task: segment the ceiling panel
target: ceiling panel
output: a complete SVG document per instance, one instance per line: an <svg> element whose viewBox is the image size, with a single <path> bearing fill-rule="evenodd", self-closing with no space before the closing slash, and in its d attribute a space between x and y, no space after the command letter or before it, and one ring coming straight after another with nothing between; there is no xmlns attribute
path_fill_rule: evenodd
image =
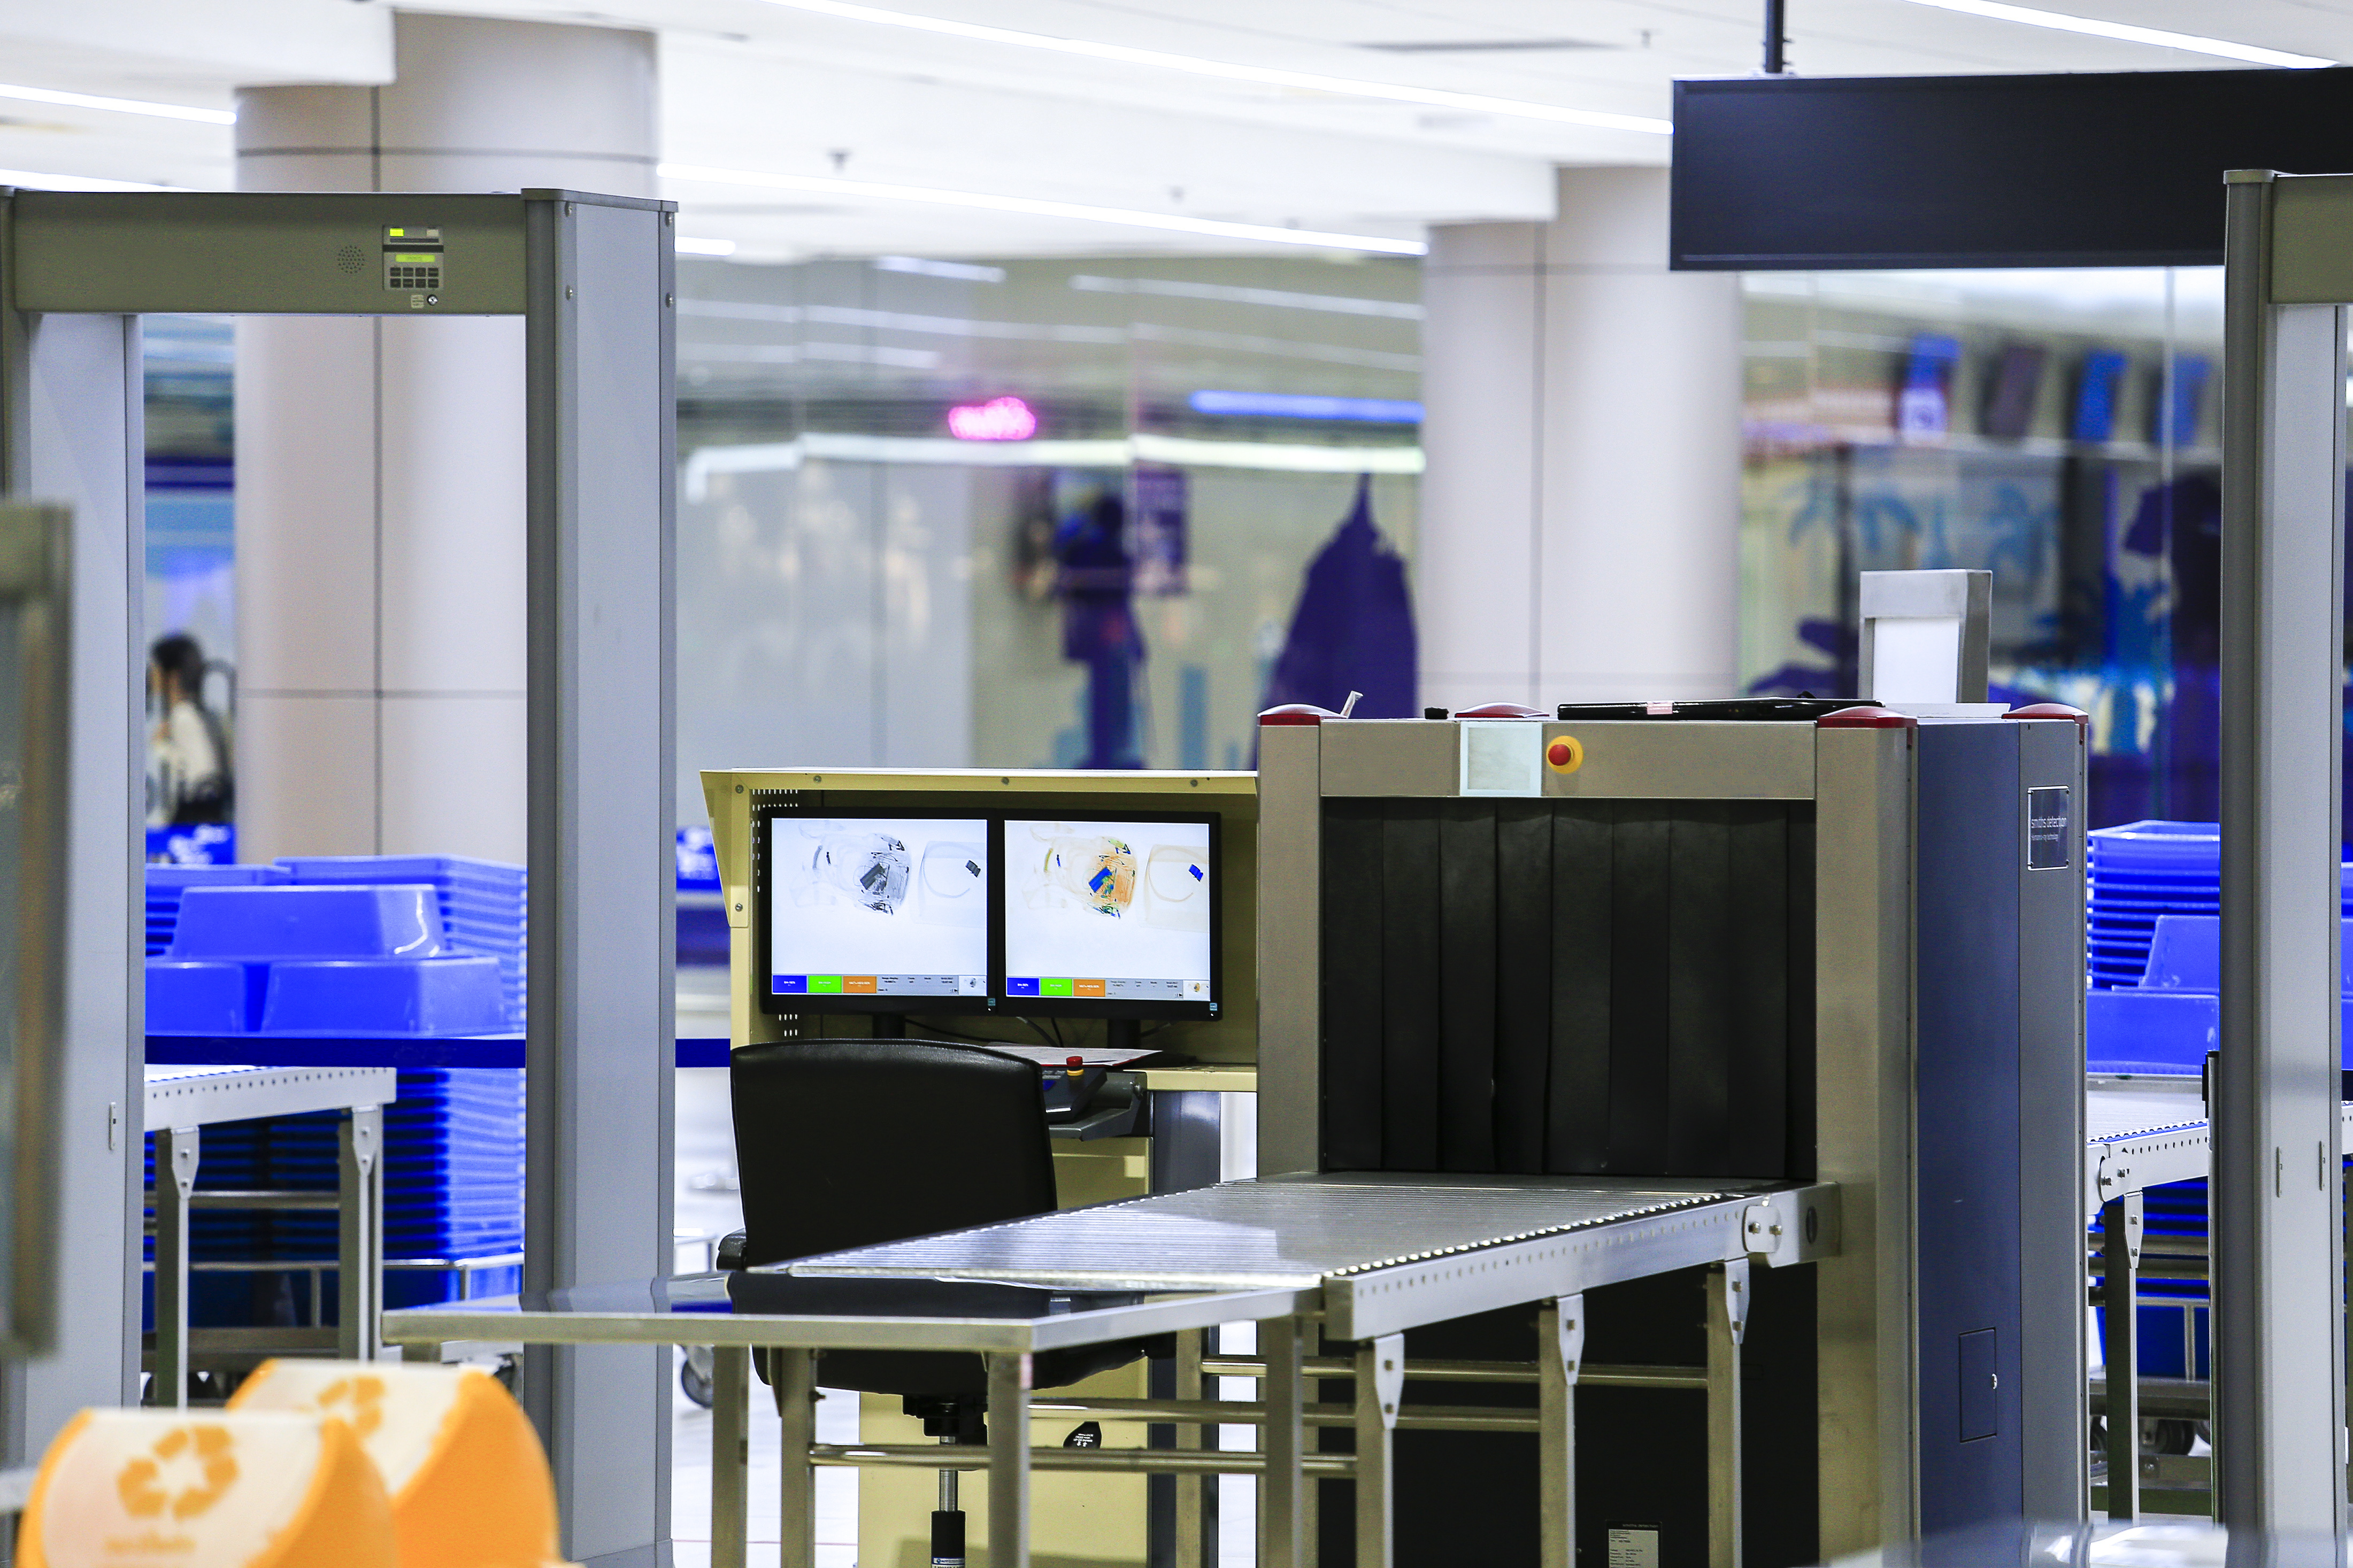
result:
<svg viewBox="0 0 2353 1568"><path fill-rule="evenodd" d="M609 0L586 17L575 0L404 0L414 8L647 26L663 35L664 153L672 162L921 185L1267 224L1398 236L1431 221L1539 216L1557 163L1664 163L1670 139L1463 109L1391 102L1208 78L819 16L760 0ZM1627 114L1665 116L1676 77L1747 73L1757 58L1760 0L887 0L923 15L1212 59ZM194 14L176 0L0 1L0 77L37 86L225 107L239 82L381 79L388 13L380 0L215 0ZM838 196L681 187L691 227L766 256L905 250L1054 255L1071 251L1233 248L1233 245L1061 219L973 213ZM1792 0L1790 59L1812 75L2226 68L2222 58L1956 14L1905 0ZM232 179L227 131L183 122L0 102L0 168L223 186ZM2353 0L2058 0L2072 13L2353 61ZM1572 39L1577 48L1382 47Z"/></svg>

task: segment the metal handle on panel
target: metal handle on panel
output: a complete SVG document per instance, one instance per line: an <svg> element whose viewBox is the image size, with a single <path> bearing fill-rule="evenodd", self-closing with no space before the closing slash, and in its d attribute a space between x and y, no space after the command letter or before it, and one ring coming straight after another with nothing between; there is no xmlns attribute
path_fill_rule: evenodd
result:
<svg viewBox="0 0 2353 1568"><path fill-rule="evenodd" d="M0 1163L9 1186L0 1196L0 1218L11 1245L0 1268L0 1337L12 1352L39 1352L53 1346L57 1330L58 1171L61 1162L59 1110L63 1066L70 723L69 514L62 506L0 505L0 1020L4 1022Z"/></svg>

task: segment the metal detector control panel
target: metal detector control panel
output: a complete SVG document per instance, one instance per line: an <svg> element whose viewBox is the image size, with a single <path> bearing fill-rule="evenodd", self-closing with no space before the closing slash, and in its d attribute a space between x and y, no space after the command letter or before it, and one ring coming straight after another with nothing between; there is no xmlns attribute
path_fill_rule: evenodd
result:
<svg viewBox="0 0 2353 1568"><path fill-rule="evenodd" d="M444 249L441 230L437 226L386 226L383 232L382 258L386 289L414 293L412 306L438 301L427 296L437 294L443 285Z"/></svg>

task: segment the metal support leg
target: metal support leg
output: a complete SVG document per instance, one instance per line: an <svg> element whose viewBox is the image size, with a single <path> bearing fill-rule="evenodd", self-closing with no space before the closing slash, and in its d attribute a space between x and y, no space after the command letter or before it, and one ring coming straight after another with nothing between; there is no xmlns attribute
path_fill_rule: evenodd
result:
<svg viewBox="0 0 2353 1568"><path fill-rule="evenodd" d="M157 1130L154 1134L155 1215L153 1290L154 1348L153 1403L159 1406L185 1406L189 1374L189 1207L200 1156L200 1130L191 1127Z"/></svg>
<svg viewBox="0 0 2353 1568"><path fill-rule="evenodd" d="M937 1472L936 1509L932 1520L930 1568L965 1568L968 1561L965 1517L961 1509L959 1472L954 1468L943 1468ZM942 1438L943 1446L955 1446L956 1439L952 1436ZM944 1539L944 1531L952 1531L952 1538Z"/></svg>
<svg viewBox="0 0 2353 1568"><path fill-rule="evenodd" d="M745 1568L748 1533L748 1400L750 1352L746 1346L714 1346L712 1371L712 1568Z"/></svg>
<svg viewBox="0 0 2353 1568"><path fill-rule="evenodd" d="M1740 1346L1744 1338L1748 1298L1749 1263L1744 1259L1711 1266L1707 1277L1707 1394L1709 1543L1709 1568L1741 1568L1741 1435Z"/></svg>
<svg viewBox="0 0 2353 1568"><path fill-rule="evenodd" d="M1032 1362L1028 1352L987 1355L989 1465L988 1479L990 1568L1029 1568L1030 1454L1029 1409Z"/></svg>
<svg viewBox="0 0 2353 1568"><path fill-rule="evenodd" d="M381 1276L381 1183L382 1108L371 1106L350 1110L339 1128L339 1308L338 1354L344 1360L375 1361L380 1347Z"/></svg>
<svg viewBox="0 0 2353 1568"><path fill-rule="evenodd" d="M1209 1557L1205 1512L1205 1476L1181 1473L1173 1479L1175 1501L1174 1553L1175 1568L1215 1568ZM1204 1331L1180 1331L1176 1337L1174 1398L1184 1401L1200 1401L1203 1397L1202 1353ZM1183 1423L1176 1427L1176 1444L1179 1449L1201 1449L1208 1429L1196 1423Z"/></svg>
<svg viewBox="0 0 2353 1568"><path fill-rule="evenodd" d="M2138 1410L2137 1281L2144 1232L2144 1196L2135 1191L2103 1205L2103 1352L2105 1388L2106 1515L2115 1521L2139 1518L2140 1444Z"/></svg>
<svg viewBox="0 0 2353 1568"><path fill-rule="evenodd" d="M1305 1405L1321 1403L1326 1391L1322 1382L1311 1376L1303 1376L1302 1386L1303 1428L1300 1446L1303 1462L1302 1478L1298 1489L1298 1533L1303 1568L1316 1562L1321 1536L1320 1508L1325 1485L1324 1477L1305 1472L1304 1458L1320 1450L1321 1442L1319 1431L1304 1427ZM1321 1356L1324 1349L1320 1324L1311 1323L1304 1326L1302 1348L1303 1370L1305 1358Z"/></svg>
<svg viewBox="0 0 2353 1568"><path fill-rule="evenodd" d="M1539 1311L1538 1349L1541 1568L1574 1568L1576 1545L1575 1468L1575 1394L1585 1335L1585 1316L1580 1294L1544 1303Z"/></svg>
<svg viewBox="0 0 2353 1568"><path fill-rule="evenodd" d="M1260 1568L1299 1568L1303 1562L1303 1475L1304 1379L1303 1374L1305 1323L1298 1318L1280 1318L1261 1322L1257 1331L1265 1370L1261 1382L1263 1473L1260 1480Z"/></svg>
<svg viewBox="0 0 2353 1568"><path fill-rule="evenodd" d="M782 1428L780 1568L815 1568L815 1468L809 1461L809 1451L815 1440L814 1354L807 1349L776 1349L769 1351L769 1363Z"/></svg>
<svg viewBox="0 0 2353 1568"><path fill-rule="evenodd" d="M1393 1553L1393 1436L1402 1395L1405 1354L1403 1334L1391 1334L1358 1343L1355 1358L1355 1517L1357 1568L1391 1568Z"/></svg>

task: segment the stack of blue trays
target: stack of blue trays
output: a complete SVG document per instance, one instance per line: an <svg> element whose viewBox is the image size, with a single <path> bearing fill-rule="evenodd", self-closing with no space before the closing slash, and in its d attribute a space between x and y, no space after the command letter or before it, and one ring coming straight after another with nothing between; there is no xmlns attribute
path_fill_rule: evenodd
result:
<svg viewBox="0 0 2353 1568"><path fill-rule="evenodd" d="M283 857L275 863L295 885L324 885L424 883L436 888L451 951L491 955L499 961L510 1030L524 1027L527 918L527 873L523 866L452 856Z"/></svg>
<svg viewBox="0 0 2353 1568"><path fill-rule="evenodd" d="M400 1073L400 1099L385 1110L385 1247L387 1258L474 1258L520 1251L523 1241L524 1079L520 1069L454 1068ZM441 1274L396 1271L386 1279L386 1305L406 1305L454 1298L456 1280ZM474 1294L499 1294L521 1288L518 1269L482 1270L475 1279Z"/></svg>
<svg viewBox="0 0 2353 1568"><path fill-rule="evenodd" d="M2220 837L2217 824L2150 820L2090 832L2086 1062L2093 1071L2191 1074L2218 1042ZM2340 912L2353 919L2353 864L2340 868Z"/></svg>
<svg viewBox="0 0 2353 1568"><path fill-rule="evenodd" d="M524 1078L518 1068L402 1070L397 1100L385 1110L385 1257L465 1260L520 1251L522 1240ZM524 875L523 868L449 857L298 858L270 867L148 868L150 955L187 967L169 952L180 931L181 900L190 887L286 887L306 900L314 889L364 888L385 899L402 888L430 887L443 930L429 963L496 960L507 1027L522 1026ZM199 1187L332 1191L339 1182L338 1116L323 1113L222 1124L203 1132ZM191 1216L192 1253L196 1259L296 1265L335 1258L339 1229L332 1211L261 1212L201 1210ZM195 1278L195 1321L210 1327L280 1320L307 1321L308 1283L299 1273L272 1278L203 1273ZM459 1287L454 1274L395 1269L385 1277L385 1304L397 1307L451 1299ZM520 1288L519 1269L477 1270L472 1293L500 1294ZM290 950L312 947L328 936L304 921L281 943ZM269 954L241 951L234 957L294 971L303 963L267 964ZM328 989L349 999L361 976L354 963L349 984ZM259 1024L268 1012L257 1002L248 1026Z"/></svg>
<svg viewBox="0 0 2353 1568"><path fill-rule="evenodd" d="M519 1252L522 1245L524 1079L519 1069L431 1069L400 1071L397 1100L385 1108L384 1252L386 1258L473 1258ZM334 1191L339 1184L338 1115L323 1113L217 1124L202 1131L198 1188ZM332 1211L243 1211L199 1209L191 1215L191 1252L197 1260L294 1264L336 1259L339 1220ZM385 1276L385 1305L398 1308L455 1299L456 1279L439 1272L395 1270ZM252 1288L243 1278L199 1275L198 1290L224 1298L198 1315L208 1325L232 1323ZM521 1288L518 1268L478 1270L472 1294L500 1295ZM293 1288L296 1300L307 1300L306 1280ZM153 1183L153 1138L148 1143L148 1180Z"/></svg>
<svg viewBox="0 0 2353 1568"><path fill-rule="evenodd" d="M2217 824L2148 820L2089 832L2088 968L2093 990L2141 984L2158 918L2164 914L2219 915L2219 827Z"/></svg>
<svg viewBox="0 0 2353 1568"><path fill-rule="evenodd" d="M278 885L289 880L286 872L275 866L195 866L151 864L145 868L145 951L148 957L160 956L171 943L176 928L183 895L189 887Z"/></svg>
<svg viewBox="0 0 2353 1568"><path fill-rule="evenodd" d="M502 1030L507 1014L498 961L490 955L455 952L447 938L436 890L429 883L195 887L184 889L172 940L164 954L147 959L148 1027L152 1032L190 1035L478 1035Z"/></svg>

